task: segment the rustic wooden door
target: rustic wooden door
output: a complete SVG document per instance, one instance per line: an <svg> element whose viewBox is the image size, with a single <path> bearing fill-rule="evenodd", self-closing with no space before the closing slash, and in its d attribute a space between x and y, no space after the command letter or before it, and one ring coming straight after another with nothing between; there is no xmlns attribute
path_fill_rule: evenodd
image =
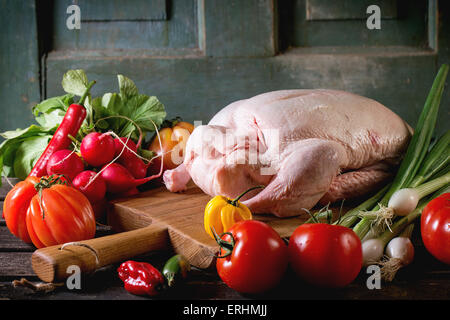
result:
<svg viewBox="0 0 450 320"><path fill-rule="evenodd" d="M414 126L439 65L450 61L450 5L448 1L426 0L226 0L71 0L33 1L1 0L0 69L0 95L2 99L0 125L1 131L28 126L32 120L30 108L41 99L62 93L61 78L66 70L76 68L85 69L89 78L99 81L92 93L116 90L116 74L121 73L134 80L141 92L158 96L168 110L168 117L181 116L189 121L200 120L206 122L222 107L235 100L249 97L266 91L295 88L332 88L346 90L376 99L397 112ZM447 90L444 97L442 114L438 124L439 131L448 130L450 94ZM67 9L74 4L78 6L80 15L80 29L70 27L72 11Z"/></svg>

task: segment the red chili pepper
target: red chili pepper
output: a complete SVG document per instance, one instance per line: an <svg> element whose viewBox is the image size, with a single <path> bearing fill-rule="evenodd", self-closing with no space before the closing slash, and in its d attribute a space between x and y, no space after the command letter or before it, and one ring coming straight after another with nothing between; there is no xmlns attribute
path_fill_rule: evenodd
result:
<svg viewBox="0 0 450 320"><path fill-rule="evenodd" d="M147 295L154 296L158 294L162 289L165 281L163 275L154 267L150 263L132 261L130 260L121 264L117 271L120 279L124 282L125 289L129 292L136 295Z"/></svg>
<svg viewBox="0 0 450 320"><path fill-rule="evenodd" d="M83 104L84 100L95 81L92 81L88 86L85 92L81 98L78 104L71 104L68 109L61 123L44 151L34 166L29 175L30 176L41 177L47 174L46 169L47 164L51 156L57 151L68 148L71 143L70 135L74 137L76 136L86 116L86 110Z"/></svg>

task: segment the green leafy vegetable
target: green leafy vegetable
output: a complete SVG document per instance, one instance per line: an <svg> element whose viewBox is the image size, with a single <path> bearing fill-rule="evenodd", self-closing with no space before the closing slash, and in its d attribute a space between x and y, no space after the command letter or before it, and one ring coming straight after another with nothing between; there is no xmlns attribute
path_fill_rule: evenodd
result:
<svg viewBox="0 0 450 320"><path fill-rule="evenodd" d="M70 70L65 73L62 80L62 86L66 94L61 96L51 97L34 106L32 110L36 123L27 128L0 133L1 137L5 139L0 145L0 172L2 176L25 179L40 156L63 119L70 104L74 103L74 96L82 96L89 84L88 77L82 69ZM87 112L87 117L76 138L80 140L88 133L94 131L102 132L113 131L120 136L129 136L140 144L146 133L155 131L155 125L159 128L166 116L164 105L155 97L139 93L136 85L132 80L122 75L118 75L119 93L106 93L101 96L93 98L89 94L84 102ZM148 156L143 149L139 149L139 152Z"/></svg>
<svg viewBox="0 0 450 320"><path fill-rule="evenodd" d="M51 128L57 127L61 122L66 112L69 105L73 103L74 94L68 94L59 97L55 97L45 100L34 107L32 110L36 120L42 127Z"/></svg>
<svg viewBox="0 0 450 320"><path fill-rule="evenodd" d="M13 165L15 176L20 179L25 179L28 175L32 169L34 165L42 153L45 149L48 143L52 137L52 135L46 135L44 136L38 136L30 137L22 142L18 147L15 153L14 161Z"/></svg>
<svg viewBox="0 0 450 320"><path fill-rule="evenodd" d="M166 116L166 112L163 104L154 96L150 96L139 93L137 88L133 81L122 75L118 75L119 93L107 93L92 100L92 107L94 114L94 124L97 131L105 132L111 130L121 136L128 136L131 132L131 138L137 141L140 137L140 129L143 134L155 131L155 125L159 128Z"/></svg>
<svg viewBox="0 0 450 320"><path fill-rule="evenodd" d="M0 134L5 140L0 145L0 170L5 177L16 177L22 179L26 178L32 167L44 150L49 140L52 136L55 130L55 127L50 129L34 125L27 128L4 132Z"/></svg>
<svg viewBox="0 0 450 320"><path fill-rule="evenodd" d="M62 86L64 90L68 93L73 94L81 97L86 90L89 84L88 78L83 70L70 70L64 74L62 82Z"/></svg>

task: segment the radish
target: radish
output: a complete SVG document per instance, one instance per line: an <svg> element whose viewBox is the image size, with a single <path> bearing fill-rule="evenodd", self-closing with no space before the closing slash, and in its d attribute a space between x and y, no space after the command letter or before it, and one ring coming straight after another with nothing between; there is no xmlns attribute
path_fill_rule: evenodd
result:
<svg viewBox="0 0 450 320"><path fill-rule="evenodd" d="M115 147L115 155L116 157L120 155L119 159L131 156L132 155L136 155L133 153L137 153L137 149L138 149L135 143L130 139L126 137L119 137L121 138L116 138L114 139ZM122 149L125 147L124 151L122 153Z"/></svg>
<svg viewBox="0 0 450 320"><path fill-rule="evenodd" d="M78 174L73 180L72 185L83 193L89 200L91 204L99 202L105 199L106 189L106 184L104 180L100 177L96 177L97 173L93 171L87 170Z"/></svg>
<svg viewBox="0 0 450 320"><path fill-rule="evenodd" d="M84 164L81 158L73 151L67 149L63 149L54 153L49 159L46 169L48 175L57 174L66 176L71 182L78 174L84 170Z"/></svg>
<svg viewBox="0 0 450 320"><path fill-rule="evenodd" d="M114 139L115 145L115 156L118 157L117 162L122 165L137 179L143 178L147 175L147 171L149 164L147 164L137 156L137 147L135 143L131 140L127 138L123 137Z"/></svg>
<svg viewBox="0 0 450 320"><path fill-rule="evenodd" d="M114 158L115 154L115 145L114 140L109 133L104 133L92 132L83 138L81 143L80 150L82 156L89 165L96 167L102 166L110 162Z"/></svg>
<svg viewBox="0 0 450 320"><path fill-rule="evenodd" d="M117 163L111 163L106 166L100 171L100 175L106 183L107 188L107 192L114 193L124 193L155 178L160 176L161 172L157 175L150 176L145 178L139 179L134 178L132 174L123 166Z"/></svg>

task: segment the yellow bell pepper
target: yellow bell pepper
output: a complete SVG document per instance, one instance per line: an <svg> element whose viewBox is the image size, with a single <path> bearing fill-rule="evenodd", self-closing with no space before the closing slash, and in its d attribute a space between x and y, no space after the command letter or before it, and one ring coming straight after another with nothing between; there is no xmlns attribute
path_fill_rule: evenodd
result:
<svg viewBox="0 0 450 320"><path fill-rule="evenodd" d="M263 186L257 186L249 189L244 192L235 199L233 200L219 195L212 198L207 204L205 208L204 219L204 227L206 232L214 239L215 239L213 232L219 235L227 231L237 222L243 220L252 220L252 214L248 207L238 201L247 193L258 188L263 188Z"/></svg>

